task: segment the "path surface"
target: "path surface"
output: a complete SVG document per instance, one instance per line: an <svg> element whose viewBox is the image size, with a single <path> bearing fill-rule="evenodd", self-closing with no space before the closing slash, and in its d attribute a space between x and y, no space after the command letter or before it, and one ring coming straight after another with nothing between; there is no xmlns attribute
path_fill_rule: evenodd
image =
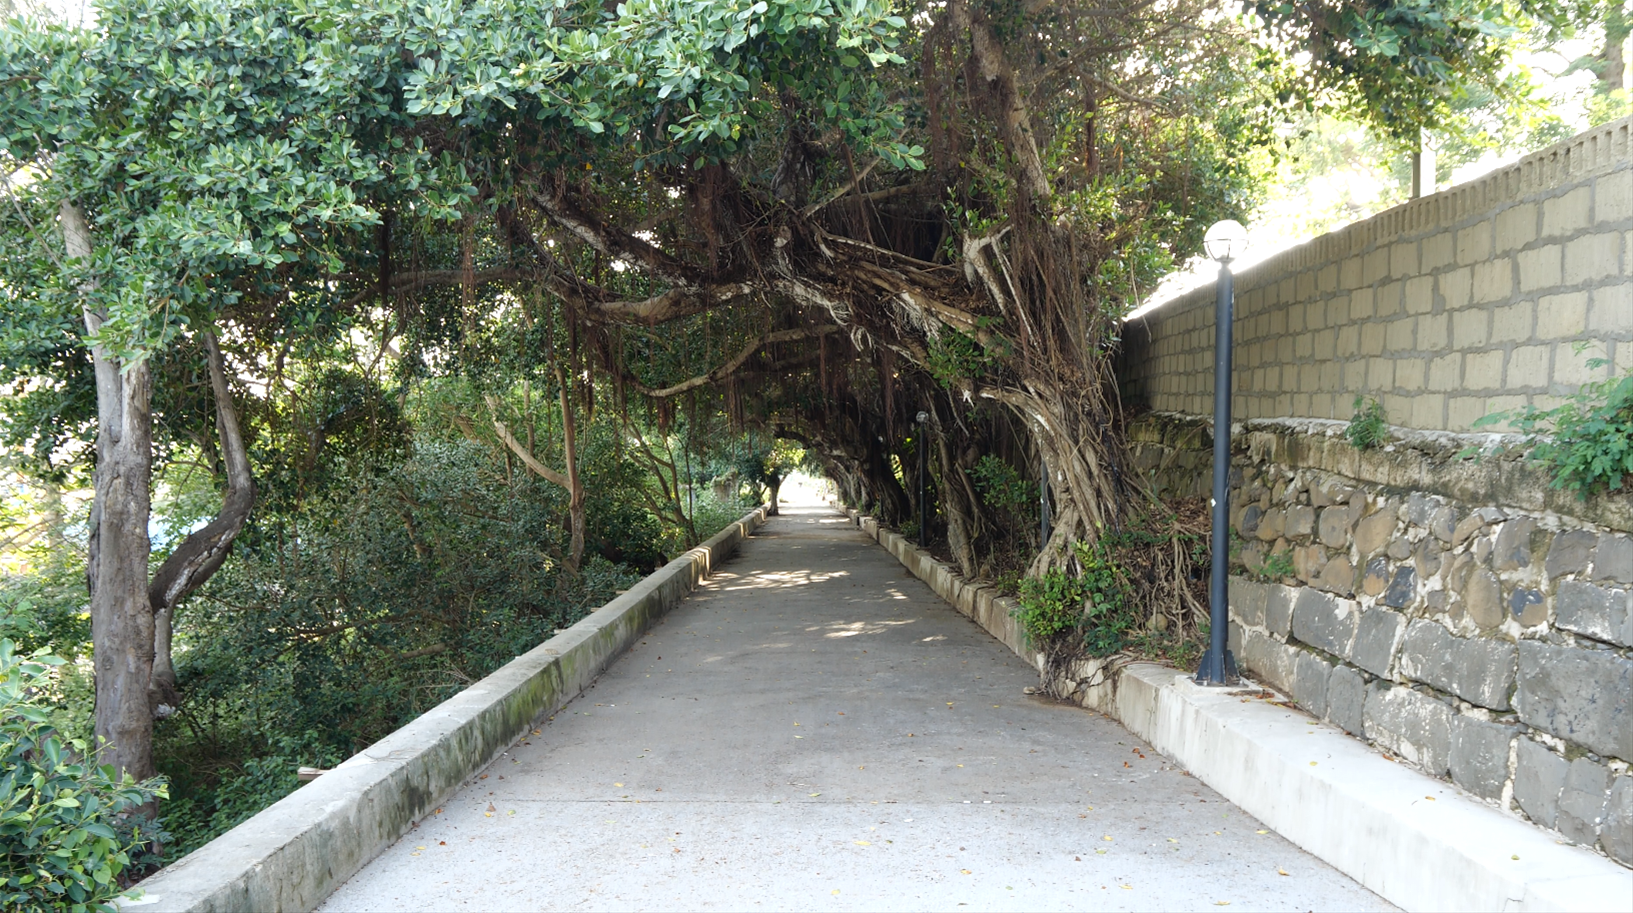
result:
<svg viewBox="0 0 1633 913"><path fill-rule="evenodd" d="M1023 693L1035 672L906 572L890 555L828 508L788 508L581 696L335 893L322 910L789 909L1221 909L1391 909L1386 902L1258 824L1106 717Z"/></svg>

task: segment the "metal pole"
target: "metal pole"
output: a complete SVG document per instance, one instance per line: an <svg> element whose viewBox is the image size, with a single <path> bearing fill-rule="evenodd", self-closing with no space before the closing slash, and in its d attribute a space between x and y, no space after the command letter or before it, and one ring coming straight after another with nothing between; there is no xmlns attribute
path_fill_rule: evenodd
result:
<svg viewBox="0 0 1633 913"><path fill-rule="evenodd" d="M1215 384L1214 397L1212 506L1210 602L1210 643L1196 676L1197 683L1221 685L1226 684L1227 668L1229 527L1229 491L1231 412L1233 301L1233 278L1228 259L1220 264L1216 318Z"/></svg>
<svg viewBox="0 0 1633 913"><path fill-rule="evenodd" d="M1047 546L1050 536L1051 514L1050 516L1048 469L1046 460L1040 457L1040 494L1041 532L1040 549Z"/></svg>
<svg viewBox="0 0 1633 913"><path fill-rule="evenodd" d="M928 542L928 509L926 493L927 485L927 451L925 438L927 431L927 416L922 411L919 415L919 425L917 433L918 442L918 473L919 545L924 548Z"/></svg>

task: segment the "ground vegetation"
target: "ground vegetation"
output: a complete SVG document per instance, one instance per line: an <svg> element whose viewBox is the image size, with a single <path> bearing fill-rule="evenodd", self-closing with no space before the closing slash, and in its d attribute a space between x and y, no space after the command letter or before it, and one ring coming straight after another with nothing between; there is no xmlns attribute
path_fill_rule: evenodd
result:
<svg viewBox="0 0 1633 913"><path fill-rule="evenodd" d="M1 373L7 439L23 472L95 495L53 533L83 554L95 731L101 759L138 779L164 769L176 785L176 831L189 846L289 787L291 761L340 758L573 619L740 507L738 483L775 488L796 461L829 476L845 502L902 525L925 510L928 537L968 576L1009 574L1079 617L1075 649L1106 650L1142 631L1195 637L1197 558L1183 514L1154 503L1122 462L1123 404L1110 367L1122 316L1222 218L1246 216L1289 116L1340 107L1405 137L1462 91L1490 87L1516 19L1565 16L1550 3L1250 5L1244 13L1199 0L1102 2L814 0L591 3L112 0L87 29L16 17L0 27ZM929 457L924 506L912 477L921 438ZM1048 538L1025 505L1035 492L1052 509Z"/></svg>

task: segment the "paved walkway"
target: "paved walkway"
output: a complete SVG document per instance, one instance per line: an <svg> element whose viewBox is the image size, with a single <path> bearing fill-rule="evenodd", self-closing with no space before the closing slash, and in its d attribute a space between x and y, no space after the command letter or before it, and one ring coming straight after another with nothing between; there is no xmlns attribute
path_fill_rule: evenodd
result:
<svg viewBox="0 0 1633 913"><path fill-rule="evenodd" d="M1022 693L1037 680L1032 669L937 597L869 539L828 508L787 508L597 683L334 894L322 910L788 909L1256 909L1391 909L1386 902L1258 824L1106 717Z"/></svg>

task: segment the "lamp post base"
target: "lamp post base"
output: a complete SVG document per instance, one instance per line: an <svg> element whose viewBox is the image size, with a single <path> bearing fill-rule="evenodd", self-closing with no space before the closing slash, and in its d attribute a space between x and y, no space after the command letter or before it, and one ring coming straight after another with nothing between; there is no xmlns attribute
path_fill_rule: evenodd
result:
<svg viewBox="0 0 1633 913"><path fill-rule="evenodd" d="M1221 655L1208 651L1203 656L1195 678L1196 683L1202 685L1222 686L1238 684L1240 679L1236 662L1232 651L1225 649ZM1216 668L1222 664L1223 668Z"/></svg>

